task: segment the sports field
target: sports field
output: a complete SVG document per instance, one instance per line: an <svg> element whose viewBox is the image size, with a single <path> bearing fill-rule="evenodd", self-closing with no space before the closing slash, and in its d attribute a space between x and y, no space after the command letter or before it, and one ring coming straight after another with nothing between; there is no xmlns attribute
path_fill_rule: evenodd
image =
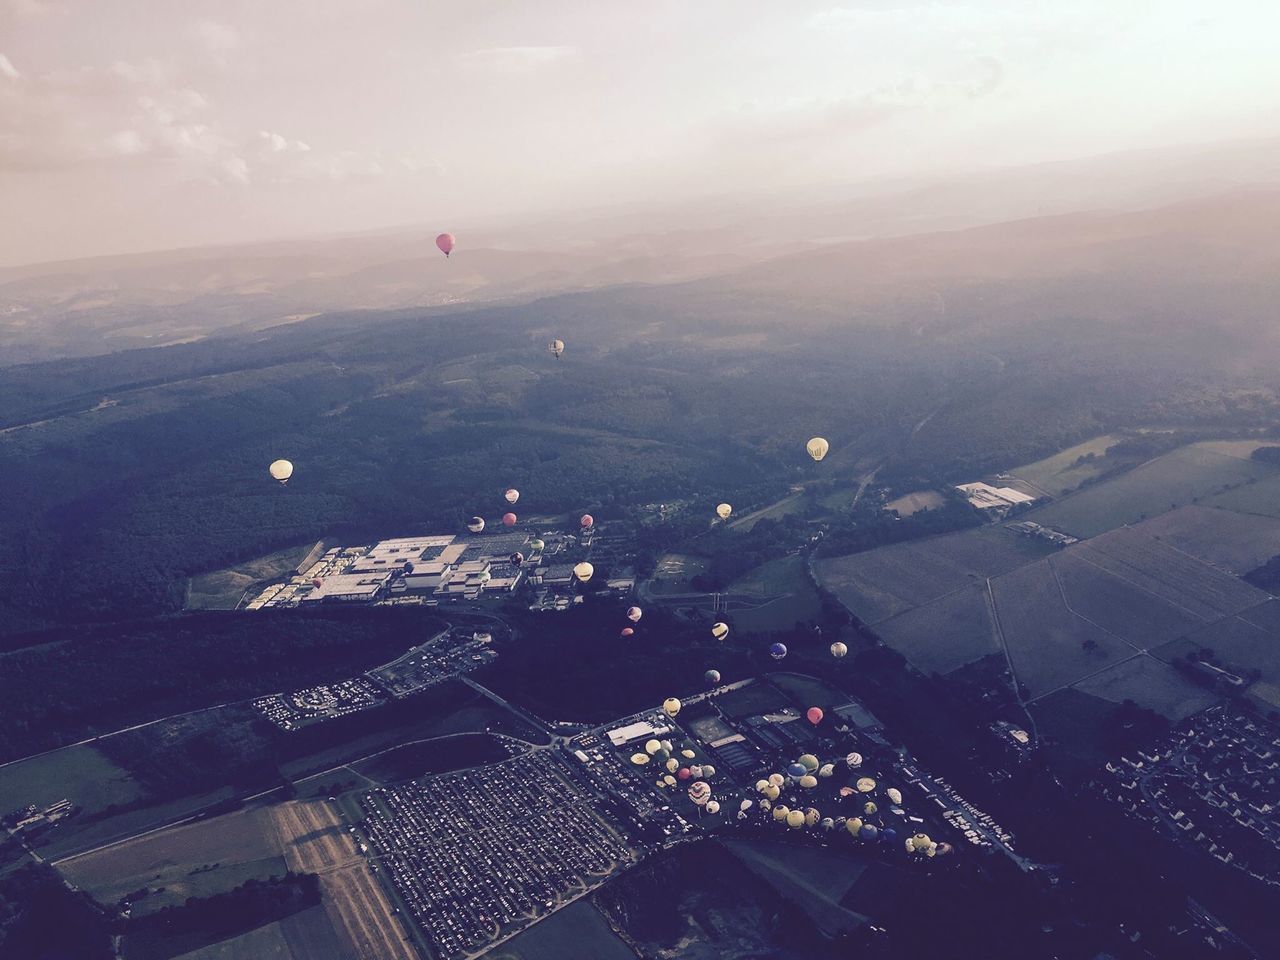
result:
<svg viewBox="0 0 1280 960"><path fill-rule="evenodd" d="M284 875L287 869L267 810L261 808L243 810L163 830L60 862L57 867L67 879L106 904L145 888L149 893L135 900L134 913L140 915L154 912L165 907L181 905L188 897L202 897L230 890L246 881Z"/></svg>
<svg viewBox="0 0 1280 960"><path fill-rule="evenodd" d="M1211 445L1196 444L1180 448L1144 464L1112 480L1087 488L1024 514L1025 519L1056 528L1081 538L1090 537L1215 495L1239 486L1277 476L1280 472L1276 467L1220 452Z"/></svg>

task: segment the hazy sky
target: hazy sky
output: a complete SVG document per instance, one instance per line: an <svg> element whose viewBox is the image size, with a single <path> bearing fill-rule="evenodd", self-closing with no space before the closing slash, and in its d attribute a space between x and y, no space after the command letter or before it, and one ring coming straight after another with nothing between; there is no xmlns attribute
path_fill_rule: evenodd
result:
<svg viewBox="0 0 1280 960"><path fill-rule="evenodd" d="M956 0L829 0L825 2L726 0L447 0L0 0L0 263L418 223L460 229L470 219L731 191L818 185L1078 156L1144 146L1262 135L1280 131L1280 5L1273 0Z"/></svg>

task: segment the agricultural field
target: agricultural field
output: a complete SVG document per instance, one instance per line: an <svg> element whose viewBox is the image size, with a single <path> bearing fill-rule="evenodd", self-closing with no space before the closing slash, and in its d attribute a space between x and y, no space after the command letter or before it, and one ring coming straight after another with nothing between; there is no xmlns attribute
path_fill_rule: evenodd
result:
<svg viewBox="0 0 1280 960"><path fill-rule="evenodd" d="M349 954L345 953L335 934L322 906L315 906L281 920L256 928L238 936L181 955L174 960L348 960ZM123 960L129 960L127 950Z"/></svg>
<svg viewBox="0 0 1280 960"><path fill-rule="evenodd" d="M999 623L1017 680L1028 692L1029 698L1035 699L1101 670L1136 651L1129 645L1071 612L1063 601L1052 567L1047 562L1030 565L993 580L991 584Z"/></svg>
<svg viewBox="0 0 1280 960"><path fill-rule="evenodd" d="M81 809L80 817L95 814L112 805L125 805L144 796L143 788L127 772L88 743L63 748L35 757L0 765L0 813L6 813L32 803L43 807L67 798Z"/></svg>
<svg viewBox="0 0 1280 960"><path fill-rule="evenodd" d="M877 624L907 610L1024 565L1059 549L1044 541L1024 536L1001 527L983 527L819 561L815 567L820 580L864 623Z"/></svg>
<svg viewBox="0 0 1280 960"><path fill-rule="evenodd" d="M1102 473L1109 466L1104 460L1107 450L1122 438L1114 435L1103 435L1073 446L1043 459L1007 470L1008 474L1033 486L1038 494L1059 497ZM1092 457L1092 459L1077 463L1083 457Z"/></svg>
<svg viewBox="0 0 1280 960"><path fill-rule="evenodd" d="M895 511L903 518L924 510L933 509L943 506L946 500L939 491L931 490L913 492L903 495L885 504L885 509Z"/></svg>
<svg viewBox="0 0 1280 960"><path fill-rule="evenodd" d="M1183 552L1188 553L1216 567L1236 575L1248 573L1280 554L1280 519L1263 516L1254 516L1209 506L1190 505L1148 520L1141 525L1143 532ZM1238 490L1251 490L1266 484L1253 484ZM1280 488L1277 488L1277 513L1280 514Z"/></svg>
<svg viewBox="0 0 1280 960"><path fill-rule="evenodd" d="M1280 477L1272 477L1236 487L1229 491L1206 499L1202 502L1209 506L1251 515L1280 518Z"/></svg>
<svg viewBox="0 0 1280 960"><path fill-rule="evenodd" d="M1129 698L1140 706L1153 710L1176 722L1211 705L1219 699L1210 691L1196 685L1165 663L1150 656L1137 656L1076 684L1075 689L1079 692L1118 704Z"/></svg>
<svg viewBox="0 0 1280 960"><path fill-rule="evenodd" d="M188 897L203 897L227 891L249 880L283 876L287 870L268 810L261 808L243 810L167 829L59 862L58 869L71 882L104 903L113 903L128 895L145 889L147 894L134 900L134 915L143 915L183 903Z"/></svg>
<svg viewBox="0 0 1280 960"><path fill-rule="evenodd" d="M1185 656L1201 649L1213 651L1215 661L1226 669L1237 672L1260 671L1262 677L1249 688L1248 694L1264 712L1280 709L1280 601L1271 600L1258 606L1215 622L1155 650L1155 655L1167 660L1177 656Z"/></svg>
<svg viewBox="0 0 1280 960"><path fill-rule="evenodd" d="M594 905L587 899L583 899L534 924L489 954L491 960L563 960L570 957L589 957L593 960L635 960L636 956L612 930Z"/></svg>
<svg viewBox="0 0 1280 960"><path fill-rule="evenodd" d="M777 598L758 607L734 610L734 625L737 630L750 633L791 630L796 622L806 622L819 616L821 608L820 598L805 569L803 557L789 556L769 561L751 571L727 587L725 592L769 596Z"/></svg>
<svg viewBox="0 0 1280 960"><path fill-rule="evenodd" d="M1203 500L1249 483L1275 477L1280 473L1276 467L1216 451L1211 445L1194 444L1176 450L1143 464L1116 478L1088 488L1024 514L1025 519L1056 528L1081 538L1093 537L1110 530L1167 512L1180 506Z"/></svg>
<svg viewBox="0 0 1280 960"><path fill-rule="evenodd" d="M232 567L195 576L190 579L185 608L192 609L233 610L250 587L290 575L310 555L323 547L323 543L294 546Z"/></svg>
<svg viewBox="0 0 1280 960"><path fill-rule="evenodd" d="M867 869L867 861L826 848L802 847L761 840L726 840L723 844L744 866L784 897L800 906L816 926L829 936L859 926L867 920L865 916L841 905L841 901Z"/></svg>
<svg viewBox="0 0 1280 960"><path fill-rule="evenodd" d="M971 662L1001 650L992 621L985 582L972 585L901 614L877 625L876 631L884 642L907 658L917 669L926 674L947 674Z"/></svg>

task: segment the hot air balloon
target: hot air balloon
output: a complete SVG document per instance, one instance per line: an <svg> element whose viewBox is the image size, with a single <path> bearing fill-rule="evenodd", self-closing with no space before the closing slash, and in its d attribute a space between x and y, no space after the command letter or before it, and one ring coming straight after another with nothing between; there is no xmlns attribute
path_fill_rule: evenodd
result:
<svg viewBox="0 0 1280 960"><path fill-rule="evenodd" d="M770 656L776 660L782 660L787 654L787 648L784 643L776 642L770 646Z"/></svg>
<svg viewBox="0 0 1280 960"><path fill-rule="evenodd" d="M770 801L776 801L780 795L781 792L780 787L770 783L765 789L764 792L765 797Z"/></svg>
<svg viewBox="0 0 1280 960"><path fill-rule="evenodd" d="M636 765L643 765L649 762L649 758L647 754L637 752L632 755L631 762Z"/></svg>
<svg viewBox="0 0 1280 960"><path fill-rule="evenodd" d="M475 515L467 525L469 531L473 533L481 533L485 528L485 523L484 519Z"/></svg>
<svg viewBox="0 0 1280 960"><path fill-rule="evenodd" d="M806 826L815 826L819 821L821 816L820 811L814 808L807 808L804 812Z"/></svg>
<svg viewBox="0 0 1280 960"><path fill-rule="evenodd" d="M785 777L778 773L772 773L767 779L769 784L780 787L785 783Z"/></svg>
<svg viewBox="0 0 1280 960"><path fill-rule="evenodd" d="M905 849L909 854L917 852L913 838L908 837L904 842Z"/></svg>
<svg viewBox="0 0 1280 960"><path fill-rule="evenodd" d="M856 837L863 828L863 821L859 818L856 817L847 819L845 825L848 832L852 835Z"/></svg>
<svg viewBox="0 0 1280 960"><path fill-rule="evenodd" d="M886 795L891 802L896 805L900 805L902 802L902 794L896 787L890 787L885 791Z"/></svg>
<svg viewBox="0 0 1280 960"><path fill-rule="evenodd" d="M749 799L745 799L741 801L739 806L739 810L744 812L749 809L753 806L753 801Z"/></svg>
<svg viewBox="0 0 1280 960"><path fill-rule="evenodd" d="M679 762L674 758L670 758L664 763L669 772L674 773L679 769Z"/></svg>
<svg viewBox="0 0 1280 960"><path fill-rule="evenodd" d="M870 842L876 842L879 838L879 829L873 824L864 824L859 834L860 839Z"/></svg>
<svg viewBox="0 0 1280 960"><path fill-rule="evenodd" d="M848 646L842 642L837 641L830 645L830 651L833 657L838 659L846 656L848 652Z"/></svg>
<svg viewBox="0 0 1280 960"><path fill-rule="evenodd" d="M505 490L504 497L507 502L514 505L519 499L520 495L519 491L513 488Z"/></svg>
<svg viewBox="0 0 1280 960"><path fill-rule="evenodd" d="M668 787L674 786L677 782L676 778L669 773L663 776L663 781L664 785Z"/></svg>
<svg viewBox="0 0 1280 960"><path fill-rule="evenodd" d="M672 697L666 699L663 704L663 710L669 717L673 718L677 716L681 709L681 703L679 699Z"/></svg>
<svg viewBox="0 0 1280 960"><path fill-rule="evenodd" d="M876 814L878 809L877 805L871 801L867 801L864 805L864 814L868 816L872 816Z"/></svg>
<svg viewBox="0 0 1280 960"><path fill-rule="evenodd" d="M530 541L529 546L531 552L540 552L545 549L545 545L544 541L538 538L536 538Z"/></svg>
<svg viewBox="0 0 1280 960"><path fill-rule="evenodd" d="M718 622L712 625L711 632L713 637L718 640L722 641L726 639L729 634L729 628L724 622Z"/></svg>
<svg viewBox="0 0 1280 960"><path fill-rule="evenodd" d="M809 440L806 445L806 449L808 453L815 462L820 461L826 456L829 450L829 444L827 440L821 437L814 437Z"/></svg>
<svg viewBox="0 0 1280 960"><path fill-rule="evenodd" d="M643 612L638 606L631 606L626 613L627 618L633 622L637 622L642 618Z"/></svg>
<svg viewBox="0 0 1280 960"><path fill-rule="evenodd" d="M558 360L564 351L565 347L564 341L560 339L552 339L548 345L548 349Z"/></svg>
<svg viewBox="0 0 1280 960"><path fill-rule="evenodd" d="M802 763L796 762L789 765L787 769L788 773L791 777L798 778L804 776L807 772L805 767Z"/></svg>
<svg viewBox="0 0 1280 960"><path fill-rule="evenodd" d="M481 584L487 584L492 578L492 573L488 570L484 570L479 574L477 578Z"/></svg>
<svg viewBox="0 0 1280 960"><path fill-rule="evenodd" d="M820 724L824 716L824 712L818 707L814 706L809 708L806 712L806 717L811 724L816 725Z"/></svg>
<svg viewBox="0 0 1280 960"><path fill-rule="evenodd" d="M316 589L320 589L323 583L322 579L318 578L314 578L311 582L313 587Z"/></svg>
<svg viewBox="0 0 1280 960"><path fill-rule="evenodd" d="M656 739L650 739L644 744L645 752L651 756L657 753L661 750L661 743Z"/></svg>
<svg viewBox="0 0 1280 960"><path fill-rule="evenodd" d="M580 520L580 525L583 530L590 530L594 524L594 518L589 514L584 514Z"/></svg>
<svg viewBox="0 0 1280 960"><path fill-rule="evenodd" d="M849 786L842 786L839 790L839 795L842 797L847 797L852 795L856 792L854 788Z"/></svg>
<svg viewBox="0 0 1280 960"><path fill-rule="evenodd" d="M584 561L575 565L573 569L574 576L581 582L588 582L594 574L594 567L588 562Z"/></svg>
<svg viewBox="0 0 1280 960"><path fill-rule="evenodd" d="M805 771L811 773L817 770L820 764L818 758L812 754L807 753L800 756L798 759L799 764L803 766Z"/></svg>
<svg viewBox="0 0 1280 960"><path fill-rule="evenodd" d="M937 850L937 854L942 855L948 854L952 852L952 845L946 842L938 843Z"/></svg>
<svg viewBox="0 0 1280 960"><path fill-rule="evenodd" d="M716 508L716 512L721 520L727 520L732 512L732 508L730 504L726 503L720 503Z"/></svg>
<svg viewBox="0 0 1280 960"><path fill-rule="evenodd" d="M620 637L629 637L634 635L634 629L630 627L624 627L620 632Z"/></svg>
<svg viewBox="0 0 1280 960"><path fill-rule="evenodd" d="M788 812L786 819L787 826L792 829L797 829L805 826L805 815L803 811L797 810L792 810Z"/></svg>
<svg viewBox="0 0 1280 960"><path fill-rule="evenodd" d="M834 764L828 763L821 766L818 772L818 777L827 778L833 776L834 772Z"/></svg>
<svg viewBox="0 0 1280 960"><path fill-rule="evenodd" d="M833 829L835 825L835 819L828 817L821 819L821 826L825 831L829 831Z"/></svg>
<svg viewBox="0 0 1280 960"><path fill-rule="evenodd" d="M800 787L806 789L812 789L817 786L818 781L817 778L810 774L806 774L801 776L798 782Z"/></svg>
<svg viewBox="0 0 1280 960"><path fill-rule="evenodd" d="M517 522L517 515L511 511L503 515L502 520L503 524L508 527L513 527Z"/></svg>
<svg viewBox="0 0 1280 960"><path fill-rule="evenodd" d="M716 768L710 764L703 764L702 767L704 779L709 779L715 776L716 772Z"/></svg>
<svg viewBox="0 0 1280 960"><path fill-rule="evenodd" d="M520 566L524 561L524 555L518 551L511 554L509 558L510 563L514 566Z"/></svg>
<svg viewBox="0 0 1280 960"><path fill-rule="evenodd" d="M687 759L693 759L696 757L696 753L691 749L686 748L681 751L681 756Z"/></svg>
<svg viewBox="0 0 1280 960"><path fill-rule="evenodd" d="M850 752L845 758L847 766L851 769L855 769L861 766L863 759L859 753L855 752Z"/></svg>
<svg viewBox="0 0 1280 960"><path fill-rule="evenodd" d="M760 779L755 783L755 788L758 792L762 792L769 784L769 781L765 779Z"/></svg>
<svg viewBox="0 0 1280 960"><path fill-rule="evenodd" d="M697 780L701 780L704 779L704 766L696 764L690 767L692 777Z"/></svg>
<svg viewBox="0 0 1280 960"><path fill-rule="evenodd" d="M884 828L882 835L884 840L888 843L896 841L898 834L893 828Z"/></svg>
<svg viewBox="0 0 1280 960"><path fill-rule="evenodd" d="M271 477L283 485L287 483L293 472L293 465L289 460L279 459L272 462L269 467L269 472Z"/></svg>
<svg viewBox="0 0 1280 960"><path fill-rule="evenodd" d="M719 802L715 800L712 800L706 803L705 809L708 814L713 815L720 813L721 806Z"/></svg>
<svg viewBox="0 0 1280 960"><path fill-rule="evenodd" d="M704 673L704 681L710 685L715 685L720 683L721 679L721 675L719 671L711 668Z"/></svg>
<svg viewBox="0 0 1280 960"><path fill-rule="evenodd" d="M916 848L923 851L934 845L932 840L927 834L919 833L913 836L913 838Z"/></svg>
<svg viewBox="0 0 1280 960"><path fill-rule="evenodd" d="M858 792L865 793L869 793L875 790L876 786L876 781L868 777L863 777L858 779L856 784Z"/></svg>
<svg viewBox="0 0 1280 960"><path fill-rule="evenodd" d="M692 774L690 768L680 768L677 773L677 778L680 780L687 780L691 778Z"/></svg>
<svg viewBox="0 0 1280 960"><path fill-rule="evenodd" d="M455 246L455 239L453 235L447 232L439 234L436 238L435 242L437 246L445 255L447 259Z"/></svg>

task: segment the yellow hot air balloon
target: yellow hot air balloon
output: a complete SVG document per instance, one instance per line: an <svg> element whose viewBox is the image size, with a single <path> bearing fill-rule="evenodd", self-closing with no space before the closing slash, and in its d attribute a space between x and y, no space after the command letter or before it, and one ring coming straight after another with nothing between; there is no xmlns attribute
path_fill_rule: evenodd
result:
<svg viewBox="0 0 1280 960"><path fill-rule="evenodd" d="M729 628L724 622L717 622L712 626L711 631L714 638L720 641L725 640L729 634Z"/></svg>
<svg viewBox="0 0 1280 960"><path fill-rule="evenodd" d="M762 799L759 803L760 809L767 811L771 809L772 803L768 798Z"/></svg>
<svg viewBox="0 0 1280 960"><path fill-rule="evenodd" d="M573 569L574 576L581 582L585 583L591 579L594 573L594 566L588 562L584 561L575 565Z"/></svg>
<svg viewBox="0 0 1280 960"><path fill-rule="evenodd" d="M770 800L776 800L780 795L780 788L774 784L769 784L764 791L764 795Z"/></svg>
<svg viewBox="0 0 1280 960"><path fill-rule="evenodd" d="M927 857L932 858L936 856L938 852L938 846L934 844L928 847L925 852Z"/></svg>
<svg viewBox="0 0 1280 960"><path fill-rule="evenodd" d="M769 786L769 782L764 779L759 779L755 785L755 789L759 792L763 792L766 787Z"/></svg>
<svg viewBox="0 0 1280 960"><path fill-rule="evenodd" d="M916 847L913 838L908 837L904 843L905 848L908 853L913 853L916 851Z"/></svg>
<svg viewBox="0 0 1280 960"><path fill-rule="evenodd" d="M804 754L799 757L798 761L807 771L811 773L819 769L819 761L817 757L811 754Z"/></svg>
<svg viewBox="0 0 1280 960"><path fill-rule="evenodd" d="M773 818L780 821L786 819L790 813L789 808L784 805L780 804L773 807L772 812Z"/></svg>
<svg viewBox="0 0 1280 960"><path fill-rule="evenodd" d="M813 826L818 823L821 818L820 812L814 808L808 808L804 813L804 818L806 826Z"/></svg>
<svg viewBox="0 0 1280 960"><path fill-rule="evenodd" d="M885 791L888 798L893 804L898 805L902 804L902 794L897 788L891 787Z"/></svg>
<svg viewBox="0 0 1280 960"><path fill-rule="evenodd" d="M820 461L826 456L829 450L829 444L827 440L821 437L814 437L809 440L806 445L806 449L808 453L815 462Z"/></svg>
<svg viewBox="0 0 1280 960"><path fill-rule="evenodd" d="M715 800L711 800L706 804L705 809L707 813L712 815L716 814L720 811L721 807L720 803Z"/></svg>
<svg viewBox="0 0 1280 960"><path fill-rule="evenodd" d="M857 781L856 785L859 792L866 793L873 791L876 787L876 782L874 779L867 777L862 777Z"/></svg>
<svg viewBox="0 0 1280 960"><path fill-rule="evenodd" d="M686 748L681 751L681 756L687 759L693 759L696 757L696 753L691 749Z"/></svg>
<svg viewBox="0 0 1280 960"><path fill-rule="evenodd" d="M769 774L768 780L769 784L780 787L785 783L785 777L781 774L777 773Z"/></svg>
<svg viewBox="0 0 1280 960"><path fill-rule="evenodd" d="M661 749L661 742L655 739L650 739L645 744L645 752L651 756L658 753Z"/></svg>
<svg viewBox="0 0 1280 960"><path fill-rule="evenodd" d="M681 702L676 698L672 697L665 700L663 704L663 710L669 717L673 718L677 716L681 708Z"/></svg>
<svg viewBox="0 0 1280 960"><path fill-rule="evenodd" d="M667 770L673 773L679 769L679 762L674 758L669 758L665 764Z"/></svg>
<svg viewBox="0 0 1280 960"><path fill-rule="evenodd" d="M558 360L564 352L565 346L564 341L560 339L551 339L548 344L548 349Z"/></svg>
<svg viewBox="0 0 1280 960"><path fill-rule="evenodd" d="M649 755L642 753L634 753L631 758L631 762L637 766L645 764L649 762Z"/></svg>
<svg viewBox="0 0 1280 960"><path fill-rule="evenodd" d="M787 815L786 821L789 828L796 829L803 827L806 821L805 813L800 810L790 810Z"/></svg>
<svg viewBox="0 0 1280 960"><path fill-rule="evenodd" d="M664 784L669 787L674 786L677 782L676 777L670 774L666 774L663 778Z"/></svg>
<svg viewBox="0 0 1280 960"><path fill-rule="evenodd" d="M854 836L857 836L863 826L863 822L860 818L854 817L856 818L851 818L846 821L846 828L849 833Z"/></svg>
<svg viewBox="0 0 1280 960"><path fill-rule="evenodd" d="M929 836L922 833L918 833L912 838L917 848L923 852L925 850L932 846L933 842Z"/></svg>
<svg viewBox="0 0 1280 960"><path fill-rule="evenodd" d="M868 816L872 816L877 813L877 805L871 801L867 801L864 805L864 814Z"/></svg>
<svg viewBox="0 0 1280 960"><path fill-rule="evenodd" d="M806 774L799 779L799 787L806 789L811 789L817 786L817 778L810 774Z"/></svg>
<svg viewBox="0 0 1280 960"><path fill-rule="evenodd" d="M276 480L283 485L287 483L293 472L293 466L290 461L283 459L278 459L271 463L269 467L269 472L272 478Z"/></svg>
<svg viewBox="0 0 1280 960"><path fill-rule="evenodd" d="M721 503L716 508L716 512L720 519L727 520L732 512L732 508L730 504L726 503Z"/></svg>

